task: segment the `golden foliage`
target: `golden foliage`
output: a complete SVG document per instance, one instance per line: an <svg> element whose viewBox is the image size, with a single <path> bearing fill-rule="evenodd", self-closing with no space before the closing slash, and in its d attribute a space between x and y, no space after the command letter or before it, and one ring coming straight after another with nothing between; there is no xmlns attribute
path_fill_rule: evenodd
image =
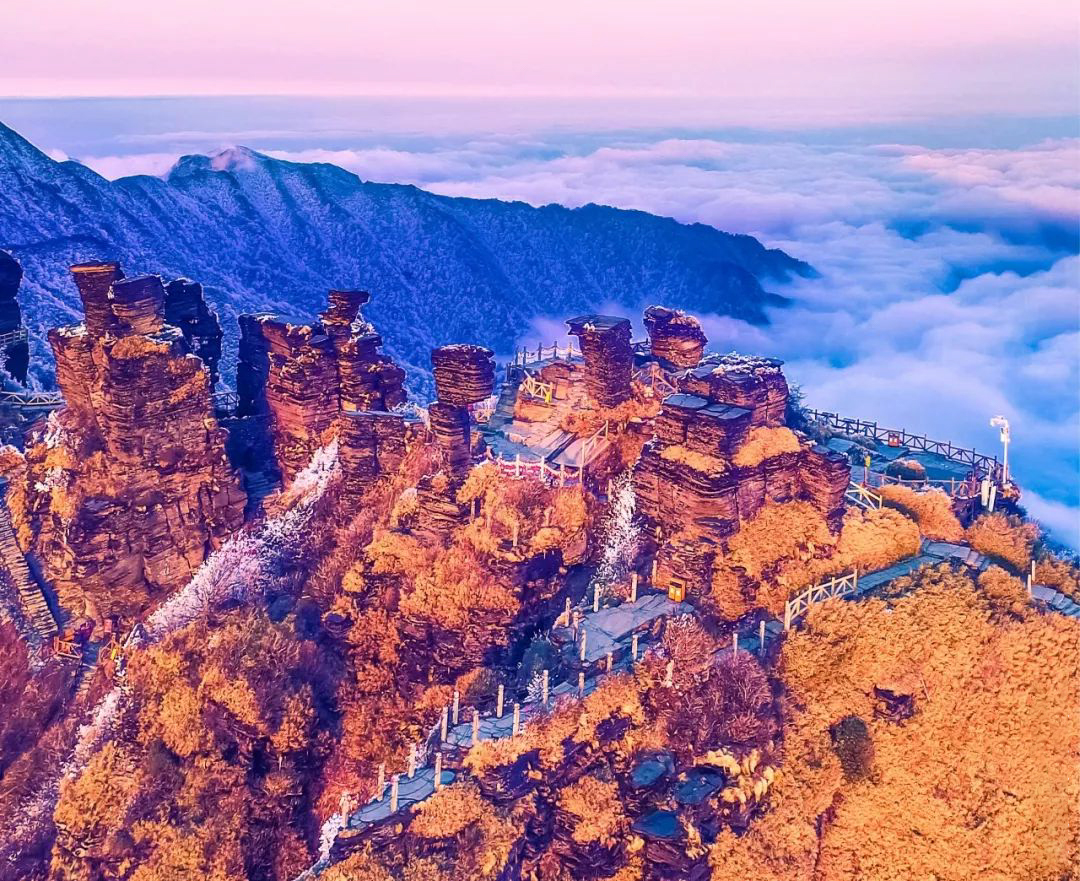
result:
<svg viewBox="0 0 1080 881"><path fill-rule="evenodd" d="M866 511L850 509L845 517L837 548L836 562L840 564L833 572L848 571L857 567L862 573L882 569L918 553L921 543L921 539L917 525L898 511L883 508Z"/></svg>
<svg viewBox="0 0 1080 881"><path fill-rule="evenodd" d="M417 806L409 831L421 838L450 838L458 835L464 830L492 813L492 806L483 799L476 787L470 784L454 784L444 788Z"/></svg>
<svg viewBox="0 0 1080 881"><path fill-rule="evenodd" d="M464 547L455 546L440 556L428 570L418 574L411 587L403 593L399 606L401 613L413 619L437 621L441 627L450 630L464 631L480 617L508 622L517 614L520 605L513 592L494 582L476 553Z"/></svg>
<svg viewBox="0 0 1080 881"><path fill-rule="evenodd" d="M705 454L681 445L671 445L663 447L659 456L666 461L682 464L700 472L711 475L723 474L729 470L729 466L727 462L717 457Z"/></svg>
<svg viewBox="0 0 1080 881"><path fill-rule="evenodd" d="M1034 583L1048 586L1071 598L1075 601L1080 602L1080 567L1076 563L1051 556L1045 556L1036 563L1034 578Z"/></svg>
<svg viewBox="0 0 1080 881"><path fill-rule="evenodd" d="M733 460L734 464L741 467L751 467L759 464L768 459L787 453L797 453L801 448L800 441L791 429L782 426L776 427L758 426L751 430L734 455Z"/></svg>
<svg viewBox="0 0 1080 881"><path fill-rule="evenodd" d="M831 544L833 540L824 519L812 504L800 501L791 503L765 505L752 520L747 521L729 541L727 560L731 565L741 567L752 579L760 579L778 563L785 561L809 560L819 549Z"/></svg>
<svg viewBox="0 0 1080 881"><path fill-rule="evenodd" d="M1073 869L1080 817L1075 808L1080 792L1080 716L1062 709L1080 707L1080 626L1064 617L1044 615L998 621L966 576L941 567L920 572L912 581L918 590L893 602L825 603L810 610L806 628L789 635L783 650L781 674L791 698L783 745L784 773L775 781L770 810L756 819L744 836L722 830L709 856L715 877L751 877L780 881L802 877L833 881L858 877L867 881L906 881L913 878L1063 878ZM877 781L847 779L830 741L829 728L848 715L864 720L874 746ZM908 682L915 714L901 724L876 713L875 687Z"/></svg>
<svg viewBox="0 0 1080 881"><path fill-rule="evenodd" d="M570 837L579 844L597 843L607 846L613 844L617 837L627 829L627 819L620 802L617 783L602 781L592 776L585 776L558 792L557 807L574 818Z"/></svg>
<svg viewBox="0 0 1080 881"><path fill-rule="evenodd" d="M1036 525L1001 512L995 512L981 515L966 531L966 538L971 547L990 558L1003 563L1016 572L1026 572L1031 563L1033 546L1038 536L1038 529Z"/></svg>
<svg viewBox="0 0 1080 881"><path fill-rule="evenodd" d="M1032 604L1024 581L1010 574L999 566L992 565L979 575L977 581L979 590L986 599L995 615L1009 615L1020 618L1031 612Z"/></svg>
<svg viewBox="0 0 1080 881"><path fill-rule="evenodd" d="M951 501L944 491L936 488L918 493L911 488L895 484L888 484L877 490L886 504L899 510L916 521L923 535L931 539L952 542L962 541L964 533L963 528L953 512Z"/></svg>

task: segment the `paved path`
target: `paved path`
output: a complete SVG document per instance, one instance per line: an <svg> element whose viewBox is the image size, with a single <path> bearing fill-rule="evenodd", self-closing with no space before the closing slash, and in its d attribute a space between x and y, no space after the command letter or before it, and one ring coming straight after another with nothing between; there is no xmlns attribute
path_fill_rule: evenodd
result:
<svg viewBox="0 0 1080 881"><path fill-rule="evenodd" d="M627 670L633 665L629 650L634 632L643 632L658 619L695 612L689 604L671 602L665 594L650 591L636 601L585 612L580 627L587 633L585 666L594 665L611 653L614 659L613 672ZM879 589L899 577L908 575L924 565L935 565L946 561L962 563L976 570L986 569L988 559L965 545L924 540L918 554L884 569L859 577L857 591L844 597L849 600L858 600L872 595ZM398 779L398 811L406 810L435 793L434 767L418 768L412 779L403 773ZM361 830L391 816L388 783L382 797L373 800L349 817L348 828ZM479 740L503 739L512 735L513 721L512 702L500 718L492 713L481 716L478 726ZM1052 610L1080 619L1080 605L1049 587L1036 586L1032 593ZM466 749L474 743L472 715L448 729L445 748ZM738 650L758 653L761 648L756 630L739 634ZM562 641L567 653L576 653L578 644L568 627L552 629L553 639ZM520 721L523 726L543 712L538 701L526 701L520 705ZM579 693L576 683L565 681L552 685L551 700ZM766 644L783 637L783 622L772 618L766 624ZM592 693L603 679L599 673L585 679L584 694ZM444 786L458 778L453 771L443 770L441 781ZM727 644L717 652L717 657L731 654L735 647Z"/></svg>

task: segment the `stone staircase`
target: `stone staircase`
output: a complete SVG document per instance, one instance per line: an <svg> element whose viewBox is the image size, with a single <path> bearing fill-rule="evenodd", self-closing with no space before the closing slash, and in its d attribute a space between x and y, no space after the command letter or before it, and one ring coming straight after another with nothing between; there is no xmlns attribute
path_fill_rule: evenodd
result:
<svg viewBox="0 0 1080 881"><path fill-rule="evenodd" d="M507 381L502 384L499 397L496 406L488 423L491 428L501 428L514 420L514 408L519 388L525 377L525 372L520 368L511 368Z"/></svg>
<svg viewBox="0 0 1080 881"><path fill-rule="evenodd" d="M1052 610L1069 617L1080 619L1080 604L1064 594L1051 587L1042 585L1033 585L1032 592L1034 598L1043 602Z"/></svg>
<svg viewBox="0 0 1080 881"><path fill-rule="evenodd" d="M26 618L37 634L45 641L51 640L58 632L57 623L41 589L31 573L25 558L17 543L12 527L10 513L5 502L0 497L0 565L6 570L17 593Z"/></svg>

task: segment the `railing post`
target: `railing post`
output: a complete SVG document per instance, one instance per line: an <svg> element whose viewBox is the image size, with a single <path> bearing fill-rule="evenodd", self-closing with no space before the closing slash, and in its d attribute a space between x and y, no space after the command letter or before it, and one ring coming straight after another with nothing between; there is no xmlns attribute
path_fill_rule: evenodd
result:
<svg viewBox="0 0 1080 881"><path fill-rule="evenodd" d="M440 790L442 786L442 771L443 757L441 752L436 753L434 771L434 787L436 791Z"/></svg>
<svg viewBox="0 0 1080 881"><path fill-rule="evenodd" d="M472 745L476 745L479 741L479 726L480 718L478 709L474 708L472 720Z"/></svg>
<svg viewBox="0 0 1080 881"><path fill-rule="evenodd" d="M579 656L581 662L584 662L586 658L587 636L587 632L583 626L581 632Z"/></svg>
<svg viewBox="0 0 1080 881"><path fill-rule="evenodd" d="M497 700L496 717L500 719L502 718L504 709L504 684L499 684L497 692Z"/></svg>
<svg viewBox="0 0 1080 881"><path fill-rule="evenodd" d="M766 648L766 626L765 621L763 618L759 623L759 656L764 657Z"/></svg>
<svg viewBox="0 0 1080 881"><path fill-rule="evenodd" d="M578 694L579 698L584 696L585 688L585 674L583 671L579 671L578 676Z"/></svg>
<svg viewBox="0 0 1080 881"><path fill-rule="evenodd" d="M613 665L613 652L609 651L606 655L605 661L606 669L606 673L611 673Z"/></svg>
<svg viewBox="0 0 1080 881"><path fill-rule="evenodd" d="M392 775L391 785L390 806L390 813L396 813L398 809L399 791L399 774Z"/></svg>
<svg viewBox="0 0 1080 881"><path fill-rule="evenodd" d="M416 768L416 744L413 742L410 746L407 775L410 780L415 776Z"/></svg>
<svg viewBox="0 0 1080 881"><path fill-rule="evenodd" d="M673 681L674 661L670 659L667 663L666 668L664 684L667 687L672 687Z"/></svg>
<svg viewBox="0 0 1080 881"><path fill-rule="evenodd" d="M635 632L632 636L631 652L632 656L632 661L636 663L638 659L639 643L639 634Z"/></svg>
<svg viewBox="0 0 1080 881"><path fill-rule="evenodd" d="M545 668L542 672L542 706L546 709L549 702L550 686L549 671Z"/></svg>
<svg viewBox="0 0 1080 881"><path fill-rule="evenodd" d="M459 720L460 698L460 694L458 689L454 689L453 698L452 721L455 726L458 724Z"/></svg>
<svg viewBox="0 0 1080 881"><path fill-rule="evenodd" d="M600 593L600 587L598 583L594 587L594 591L592 608L594 613L599 611Z"/></svg>
<svg viewBox="0 0 1080 881"><path fill-rule="evenodd" d="M448 718L449 714L448 707L444 706L442 709L440 724L440 742L445 742L448 734Z"/></svg>
<svg viewBox="0 0 1080 881"><path fill-rule="evenodd" d="M630 602L634 604L637 600L638 588L638 574L635 572L631 574L631 581Z"/></svg>
<svg viewBox="0 0 1080 881"><path fill-rule="evenodd" d="M516 737L519 732L520 724L520 703L515 702L513 706L513 712L511 736Z"/></svg>
<svg viewBox="0 0 1080 881"><path fill-rule="evenodd" d="M790 600L785 603L784 624L784 628L785 632L790 631L791 623L791 602Z"/></svg>
<svg viewBox="0 0 1080 881"><path fill-rule="evenodd" d="M732 633L732 640L733 656L737 656L739 651L739 635L737 630Z"/></svg>
<svg viewBox="0 0 1080 881"><path fill-rule="evenodd" d="M381 799L385 791L386 781L386 768L385 763L380 763L378 767L377 786L377 799Z"/></svg>

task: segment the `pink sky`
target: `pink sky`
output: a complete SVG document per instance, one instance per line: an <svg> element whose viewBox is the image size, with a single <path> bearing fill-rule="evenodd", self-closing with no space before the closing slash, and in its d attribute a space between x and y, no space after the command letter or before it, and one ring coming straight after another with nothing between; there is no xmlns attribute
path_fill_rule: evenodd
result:
<svg viewBox="0 0 1080 881"><path fill-rule="evenodd" d="M0 94L11 96L277 93L439 95L675 96L790 106L802 100L828 111L892 113L948 111L1058 113L1074 111L1077 95L1078 17L1073 3L1062 0L797 0L736 3L719 0L423 0L46 0L30 14L5 17L0 55Z"/></svg>

